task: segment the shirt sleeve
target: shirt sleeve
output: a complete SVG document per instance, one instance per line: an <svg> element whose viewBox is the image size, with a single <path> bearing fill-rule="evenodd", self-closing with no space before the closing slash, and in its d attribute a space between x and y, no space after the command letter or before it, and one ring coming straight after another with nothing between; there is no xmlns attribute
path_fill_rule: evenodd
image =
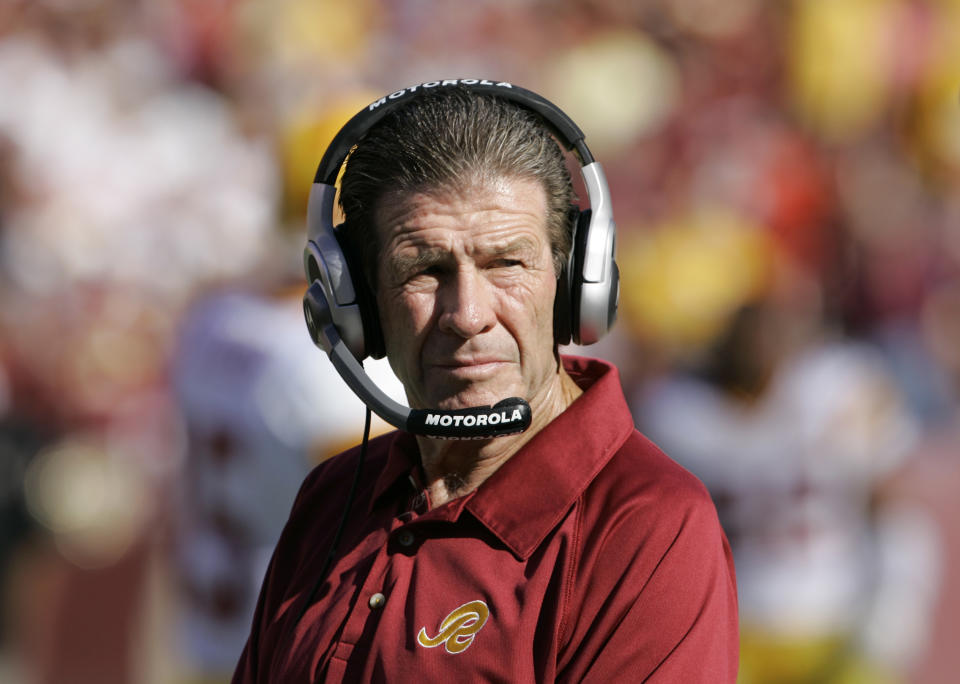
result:
<svg viewBox="0 0 960 684"><path fill-rule="evenodd" d="M593 543L587 533L583 543L600 547L596 554L583 550L592 561L577 574L571 594L569 638L558 663L558 682L735 683L739 652L736 588L731 551L718 521L713 503L701 485L679 506L662 506L675 510L652 514L649 506L638 506L616 516Z"/></svg>
<svg viewBox="0 0 960 684"><path fill-rule="evenodd" d="M276 558L276 550L268 567L255 610L251 632L241 654L230 684L253 684L257 681L259 646L261 626L265 612L265 599L266 589L274 572L274 566Z"/></svg>
<svg viewBox="0 0 960 684"><path fill-rule="evenodd" d="M249 637L242 651L230 684L252 684L269 681L269 676L265 668L270 664L263 662L264 652L263 643L267 625L272 616L276 617L284 598L294 560L292 549L297 548L297 540L303 532L298 521L305 500L321 478L326 466L326 462L317 467L304 481L293 504L290 515L268 565L255 609Z"/></svg>

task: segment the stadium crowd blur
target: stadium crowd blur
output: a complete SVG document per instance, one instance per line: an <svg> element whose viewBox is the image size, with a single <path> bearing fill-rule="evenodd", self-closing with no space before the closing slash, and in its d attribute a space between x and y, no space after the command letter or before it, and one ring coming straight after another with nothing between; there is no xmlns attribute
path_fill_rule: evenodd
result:
<svg viewBox="0 0 960 684"><path fill-rule="evenodd" d="M302 477L313 464L359 439L364 411L309 342L300 314L303 223L309 183L326 142L349 115L390 89L443 77L486 76L522 84L553 99L579 123L612 184L623 282L620 323L609 339L584 352L617 362L639 426L709 486L736 557L743 637L741 682L953 682L960 659L960 256L960 0L489 0L467 3L394 0L0 0L0 682L23 683L227 682L245 635L265 563ZM394 393L400 390L386 367L374 371Z"/></svg>

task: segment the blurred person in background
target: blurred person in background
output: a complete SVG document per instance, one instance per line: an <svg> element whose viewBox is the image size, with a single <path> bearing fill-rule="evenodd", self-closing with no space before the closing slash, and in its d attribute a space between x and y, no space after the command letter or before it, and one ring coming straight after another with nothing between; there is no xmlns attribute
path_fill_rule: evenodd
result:
<svg viewBox="0 0 960 684"><path fill-rule="evenodd" d="M933 662L929 647L957 635L940 603L953 597L954 529L931 480L917 460L932 426L955 410L947 376L927 346L926 296L958 273L956 227L959 110L957 104L956 2L785 2L775 9L780 42L746 33L736 45L711 32L699 13L683 25L680 59L699 67L684 83L698 88L699 98L680 105L672 138L683 158L662 164L666 196L674 200L639 239L646 253L624 259L624 310L635 316L632 329L649 353L633 403L639 427L709 485L737 558L743 634L741 679L745 682L952 681L956 668ZM762 67L720 57L711 66L698 56L743 53L766 43ZM955 444L941 452L939 473L952 473L958 452ZM707 3L675 2L673 9L706 8ZM750 73L769 77L752 83L732 79ZM762 237L730 246L737 233Z"/></svg>
<svg viewBox="0 0 960 684"><path fill-rule="evenodd" d="M197 300L184 317L172 361L172 383L187 432L187 455L175 499L175 557L181 609L175 617L178 649L192 681L213 683L228 680L247 636L261 579L300 483L311 467L360 439L363 406L342 381L326 358L317 354L304 331L300 285L268 291L232 290L208 293ZM368 365L379 384L402 396L398 383L384 361ZM379 421L375 432L384 431Z"/></svg>
<svg viewBox="0 0 960 684"><path fill-rule="evenodd" d="M937 540L928 519L915 509L893 505L884 495L915 445L916 427L878 353L864 344L819 339L820 331L793 311L770 301L759 301L739 309L697 373L671 375L649 384L634 401L638 425L707 483L730 539L737 564L742 633L740 682L895 682L911 670L929 629L929 620L936 593L939 564Z"/></svg>
<svg viewBox="0 0 960 684"><path fill-rule="evenodd" d="M83 3L33 2L2 4L0 24L0 139L5 140L0 258L0 326L4 361L9 372L11 415L34 417L44 437L13 485L24 500L37 534L6 557L8 639L4 642L16 681L108 684L176 679L181 664L171 655L168 618L174 594L168 584L169 498L183 461L183 429L165 376L179 311L204 286L247 275L258 263L272 233L273 167L265 144L240 129L234 112L220 95L184 80L143 27L139 3L93 0Z"/></svg>
<svg viewBox="0 0 960 684"><path fill-rule="evenodd" d="M956 638L960 631L960 585L955 579L960 576L960 499L956 496L960 488L960 276L942 283L928 292L920 313L921 328L924 344L953 390L953 403L936 424L929 427L918 444L909 469L892 493L908 504L924 507L935 520L942 544L943 565L940 585L929 631L929 640L922 647L922 656L915 669L915 682L947 682L956 671Z"/></svg>

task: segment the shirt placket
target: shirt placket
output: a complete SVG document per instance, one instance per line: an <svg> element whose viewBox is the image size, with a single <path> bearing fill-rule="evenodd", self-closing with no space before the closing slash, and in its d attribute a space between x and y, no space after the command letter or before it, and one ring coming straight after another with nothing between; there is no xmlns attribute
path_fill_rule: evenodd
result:
<svg viewBox="0 0 960 684"><path fill-rule="evenodd" d="M395 547L409 547L414 541L413 533L405 526L417 517L414 513L408 512L392 520L389 533L385 535L380 547L351 608L338 641L330 657L330 661L324 681L343 681L348 661L361 640L370 620L378 620L386 603L392 599L387 584L390 574L393 556L391 545ZM368 647L367 643L360 647ZM402 600L402 596L395 599Z"/></svg>

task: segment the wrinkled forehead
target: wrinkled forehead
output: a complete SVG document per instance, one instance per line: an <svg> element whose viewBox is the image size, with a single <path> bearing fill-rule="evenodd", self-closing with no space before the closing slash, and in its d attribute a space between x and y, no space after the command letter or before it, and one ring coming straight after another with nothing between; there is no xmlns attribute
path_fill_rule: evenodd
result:
<svg viewBox="0 0 960 684"><path fill-rule="evenodd" d="M507 175L476 176L442 184L427 185L409 190L389 190L383 193L377 201L374 212L375 225L378 241L382 244L387 231L399 220L429 210L451 213L501 208L537 217L543 231L547 232L548 201L545 188L539 180Z"/></svg>
<svg viewBox="0 0 960 684"><path fill-rule="evenodd" d="M547 217L548 209L546 191L538 180L498 176L478 181L442 186L424 187L411 192L388 192L381 197L374 213L377 241L381 247L405 225L417 225L419 219L431 217L439 224L451 227L460 223L459 227L469 227L476 223L502 223L505 230L518 221L527 229L534 228L540 237L548 238Z"/></svg>

